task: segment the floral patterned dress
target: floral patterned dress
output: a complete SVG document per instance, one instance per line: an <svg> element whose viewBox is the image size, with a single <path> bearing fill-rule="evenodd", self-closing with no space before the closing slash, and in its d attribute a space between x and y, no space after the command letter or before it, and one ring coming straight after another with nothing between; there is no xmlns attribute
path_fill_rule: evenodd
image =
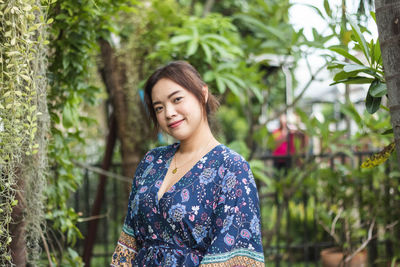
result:
<svg viewBox="0 0 400 267"><path fill-rule="evenodd" d="M171 145L156 148L148 152L138 166L134 178L126 217L121 235L112 258L111 266L260 266L264 266L264 259L261 240L259 202L255 181L248 163L239 154L222 144L216 146L204 156L174 185L158 201L158 191L166 174L174 154L179 146L179 142Z"/></svg>

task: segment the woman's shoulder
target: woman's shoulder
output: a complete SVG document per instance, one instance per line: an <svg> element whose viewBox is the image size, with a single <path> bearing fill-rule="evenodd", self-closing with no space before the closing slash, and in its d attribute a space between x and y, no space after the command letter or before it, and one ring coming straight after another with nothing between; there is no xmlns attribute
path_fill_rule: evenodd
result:
<svg viewBox="0 0 400 267"><path fill-rule="evenodd" d="M222 144L221 146L222 148L221 154L223 157L224 165L226 169L241 167L245 165L246 165L247 169L249 167L249 163L247 161L243 156L233 149L227 146Z"/></svg>
<svg viewBox="0 0 400 267"><path fill-rule="evenodd" d="M238 181L237 186L244 186L245 188L250 184L256 187L256 186L253 174L251 170L250 165L246 159L239 153L233 149L223 145L222 155L224 160L223 165L223 176L222 174L223 179L222 183L226 185L231 182L232 177L236 177L234 179L235 181L238 177L242 177Z"/></svg>

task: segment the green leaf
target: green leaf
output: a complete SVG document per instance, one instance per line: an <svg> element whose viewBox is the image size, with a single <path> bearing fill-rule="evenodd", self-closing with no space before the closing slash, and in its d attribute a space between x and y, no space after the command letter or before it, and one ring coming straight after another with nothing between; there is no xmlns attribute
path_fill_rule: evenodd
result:
<svg viewBox="0 0 400 267"><path fill-rule="evenodd" d="M198 44L199 44L197 39L194 39L189 43L186 55L188 57L196 53L196 52L198 48Z"/></svg>
<svg viewBox="0 0 400 267"><path fill-rule="evenodd" d="M366 100L366 107L367 111L371 114L373 114L379 109L381 101L381 97L375 97L371 96L369 92L368 92Z"/></svg>
<svg viewBox="0 0 400 267"><path fill-rule="evenodd" d="M268 35L272 35L276 37L280 40L284 42L286 42L285 36L283 32L276 28L271 26L266 26L265 23L251 16L240 14L241 15L236 15L235 18L241 19L243 22L247 23L256 27L261 31L267 34Z"/></svg>
<svg viewBox="0 0 400 267"><path fill-rule="evenodd" d="M338 83L351 84L368 84L372 83L374 79L372 78L365 77L359 76L355 77L349 77L348 79L340 80L330 84L331 85L340 84Z"/></svg>
<svg viewBox="0 0 400 267"><path fill-rule="evenodd" d="M368 62L370 62L370 58L368 46L366 41L359 27L355 21L349 16L347 16L347 18L353 30L353 34L355 38L363 52Z"/></svg>
<svg viewBox="0 0 400 267"><path fill-rule="evenodd" d="M73 109L68 103L66 106L65 104L62 115L63 118L62 123L64 127L69 128L73 126L76 121L75 118Z"/></svg>
<svg viewBox="0 0 400 267"><path fill-rule="evenodd" d="M263 182L269 187L271 188L273 179L272 179L265 174L265 166L263 162L259 160L251 160L249 163L250 166L254 173L254 177L259 180Z"/></svg>
<svg viewBox="0 0 400 267"><path fill-rule="evenodd" d="M382 65L382 61L380 45L379 39L377 39L374 47L374 54L375 60L378 65Z"/></svg>
<svg viewBox="0 0 400 267"><path fill-rule="evenodd" d="M340 61L335 60L331 62L330 65L333 66L337 67L338 68L339 66L343 66L342 67L348 64L348 63Z"/></svg>
<svg viewBox="0 0 400 267"><path fill-rule="evenodd" d="M30 82L31 80L32 79L28 76L23 74L19 74L25 81Z"/></svg>
<svg viewBox="0 0 400 267"><path fill-rule="evenodd" d="M349 53L349 52L342 48L337 46L333 46L329 47L330 50L337 53L354 62L355 63L360 64L358 65L363 65L363 63L358 59L354 56Z"/></svg>
<svg viewBox="0 0 400 267"><path fill-rule="evenodd" d="M269 33L273 35L283 42L285 42L287 41L285 37L285 34L279 29L275 27L270 26L266 26L265 24L264 28L265 32Z"/></svg>
<svg viewBox="0 0 400 267"><path fill-rule="evenodd" d="M369 44L369 49L371 52L371 65L373 66L375 63L375 48L374 50L375 46L374 41L372 38Z"/></svg>
<svg viewBox="0 0 400 267"><path fill-rule="evenodd" d="M361 126L362 128L362 121L363 121L360 115L357 111L352 103L351 103L347 105L342 105L341 109L343 113L344 113L354 120L360 128Z"/></svg>
<svg viewBox="0 0 400 267"><path fill-rule="evenodd" d="M196 26L192 26L190 27L192 30L193 34L193 38L198 40L199 39L199 35L198 28Z"/></svg>
<svg viewBox="0 0 400 267"><path fill-rule="evenodd" d="M358 72L349 72L341 71L337 73L336 73L333 79L335 80L333 81L339 81L347 79L351 77L352 77L356 76Z"/></svg>
<svg viewBox="0 0 400 267"><path fill-rule="evenodd" d="M13 207L17 205L18 205L18 200L16 199L14 199L11 204L12 207L13 205Z"/></svg>
<svg viewBox="0 0 400 267"><path fill-rule="evenodd" d="M204 77L204 81L206 82L210 82L214 80L214 72L212 71L208 71L202 76Z"/></svg>
<svg viewBox="0 0 400 267"><path fill-rule="evenodd" d="M330 18L332 15L332 11L330 7L329 2L328 0L324 0L324 7L325 11Z"/></svg>
<svg viewBox="0 0 400 267"><path fill-rule="evenodd" d="M264 102L263 101L263 98L260 88L259 88L256 86L249 86L250 89L254 94L257 98L260 103Z"/></svg>
<svg viewBox="0 0 400 267"><path fill-rule="evenodd" d="M242 79L238 77L233 74L228 73L224 75L235 82L237 84L244 89L245 87L246 89L246 84Z"/></svg>
<svg viewBox="0 0 400 267"><path fill-rule="evenodd" d="M362 65L352 64L348 64L343 67L343 71L348 72L360 71L365 70L369 70L370 68L366 66Z"/></svg>
<svg viewBox="0 0 400 267"><path fill-rule="evenodd" d="M224 44L229 46L230 44L229 40L222 36L220 36L216 34L206 34L202 36L202 39L212 39L217 40Z"/></svg>
<svg viewBox="0 0 400 267"><path fill-rule="evenodd" d="M226 58L233 58L233 56L221 46L214 42L209 42L209 45L213 47L220 55L221 57Z"/></svg>
<svg viewBox="0 0 400 267"><path fill-rule="evenodd" d="M223 94L224 93L226 89L226 85L225 84L221 78L222 77L216 76L216 79L217 87L219 91L219 93Z"/></svg>
<svg viewBox="0 0 400 267"><path fill-rule="evenodd" d="M369 90L369 95L370 93L372 97L381 97L387 94L387 88L386 84L381 82L380 80L376 79L371 83Z"/></svg>
<svg viewBox="0 0 400 267"><path fill-rule="evenodd" d="M210 63L212 60L212 53L208 45L204 43L200 43L201 46L206 56L206 61Z"/></svg>
<svg viewBox="0 0 400 267"><path fill-rule="evenodd" d="M393 130L393 129L389 129L385 131L381 134L383 135L387 135L392 134L394 133Z"/></svg>
<svg viewBox="0 0 400 267"><path fill-rule="evenodd" d="M232 92L237 96L241 96L242 95L239 88L238 87L233 81L227 78L223 77L221 77L221 78Z"/></svg>
<svg viewBox="0 0 400 267"><path fill-rule="evenodd" d="M281 42L274 40L267 40L263 42L260 46L260 48L277 48L281 47Z"/></svg>
<svg viewBox="0 0 400 267"><path fill-rule="evenodd" d="M194 37L187 35L178 35L180 36L175 36L171 38L170 43L170 44L174 44L174 45L186 42L192 39Z"/></svg>
<svg viewBox="0 0 400 267"><path fill-rule="evenodd" d="M371 11L370 14L373 19L374 19L374 20L376 24L376 15L374 11Z"/></svg>
<svg viewBox="0 0 400 267"><path fill-rule="evenodd" d="M59 14L54 18L57 20L65 20L69 19L68 15L64 13L60 14Z"/></svg>
<svg viewBox="0 0 400 267"><path fill-rule="evenodd" d="M319 35L317 30L314 28L312 28L312 32L314 40L313 38L314 42L315 41L319 39Z"/></svg>

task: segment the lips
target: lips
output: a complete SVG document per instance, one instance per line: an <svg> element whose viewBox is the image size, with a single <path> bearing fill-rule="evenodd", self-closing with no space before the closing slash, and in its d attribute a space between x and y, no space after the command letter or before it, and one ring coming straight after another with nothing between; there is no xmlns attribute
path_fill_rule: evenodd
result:
<svg viewBox="0 0 400 267"><path fill-rule="evenodd" d="M173 128L175 128L179 126L184 120L183 118L182 120L181 120L168 124L168 127Z"/></svg>

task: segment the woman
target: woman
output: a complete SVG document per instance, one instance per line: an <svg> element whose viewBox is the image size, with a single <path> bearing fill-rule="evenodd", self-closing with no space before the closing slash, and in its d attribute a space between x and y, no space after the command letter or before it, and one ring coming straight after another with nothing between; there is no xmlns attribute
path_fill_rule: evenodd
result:
<svg viewBox="0 0 400 267"><path fill-rule="evenodd" d="M274 139L275 143L275 148L272 155L278 157L274 159L274 167L278 170L283 170L286 174L291 165L291 160L292 162L291 155L295 154L294 137L294 131L289 129L287 123L287 119L286 114L281 114L279 118L279 128L273 131L272 135Z"/></svg>
<svg viewBox="0 0 400 267"><path fill-rule="evenodd" d="M128 210L121 235L112 258L111 266L264 266L264 260L261 241L259 203L256 186L248 163L238 154L215 139L208 124L208 116L217 109L218 103L208 90L206 84L202 81L198 72L189 64L183 61L175 61L155 71L148 80L145 86L145 97L154 125L181 142L153 149L147 153L136 169L129 201Z"/></svg>

